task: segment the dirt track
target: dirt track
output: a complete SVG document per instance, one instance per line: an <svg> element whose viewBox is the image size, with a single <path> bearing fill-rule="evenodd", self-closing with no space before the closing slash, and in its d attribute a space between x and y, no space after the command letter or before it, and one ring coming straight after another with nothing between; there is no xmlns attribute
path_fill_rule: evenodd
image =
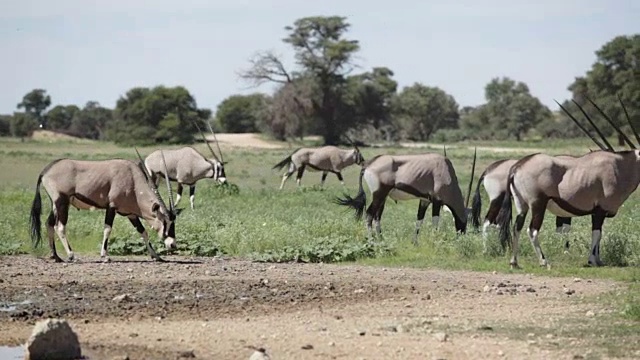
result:
<svg viewBox="0 0 640 360"><path fill-rule="evenodd" d="M208 258L167 258L179 262L155 263L145 258L122 258L108 264L99 263L97 258L83 257L74 264L55 264L29 256L0 257L0 305L30 300L32 304L20 305L12 312L0 311L0 345L15 345L24 341L38 317L63 317L69 320L81 339L84 353L93 358L168 359L175 359L181 352L190 351L199 359L248 359L253 351L247 346L264 347L273 359L337 359L526 358L573 359L575 355L607 354L592 338L607 341L596 329L597 319L613 310L600 303L595 308L590 298L623 286L610 281L552 278L500 274L313 264L262 264L239 260ZM573 330L580 331L581 337L572 336ZM113 298L125 294L126 298L120 301Z"/></svg>

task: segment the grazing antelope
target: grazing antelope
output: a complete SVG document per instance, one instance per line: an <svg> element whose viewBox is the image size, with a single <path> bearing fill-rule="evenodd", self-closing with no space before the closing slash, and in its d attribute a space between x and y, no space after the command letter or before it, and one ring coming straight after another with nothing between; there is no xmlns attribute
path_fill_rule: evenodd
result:
<svg viewBox="0 0 640 360"><path fill-rule="evenodd" d="M574 101L581 111L592 125L606 144L607 150L594 151L579 157L555 157L543 154L533 154L521 159L512 166L508 178L509 191L506 192L498 218L500 226L500 237L503 247L511 240L512 256L510 262L512 268L519 268L517 259L519 238L527 213L531 210L532 217L528 233L531 242L539 259L540 266L549 266L539 243L538 236L547 209L557 216L572 217L591 215L592 221L592 241L588 264L592 266L601 266L600 245L604 220L615 216L622 205L635 190L640 182L640 152L618 127L593 101L589 100L634 150L628 151L615 151L579 104ZM513 238L510 232L510 226L512 214L512 197L515 203L517 216L513 228ZM578 121L569 111L559 104L574 122L579 125ZM628 121L635 132L628 116Z"/></svg>
<svg viewBox="0 0 640 360"><path fill-rule="evenodd" d="M482 233L484 250L486 253L486 241L488 234L488 229L490 225L498 226L497 219L504 197L507 191L507 181L510 168L519 160L515 159L502 159L489 164L480 177L477 184L472 202L471 216L473 227L478 230L480 226L480 217L482 205L480 190L480 185L483 185L489 198L489 206L482 225ZM571 218L558 216L556 219L556 233L569 233L571 226ZM565 251L568 251L570 246L568 238L565 243Z"/></svg>
<svg viewBox="0 0 640 360"><path fill-rule="evenodd" d="M366 227L370 237L375 224L376 234L381 235L380 219L383 212L387 196L396 201L405 200L420 199L413 242L417 246L417 238L428 207L433 202L432 214L435 223L439 217L440 210L443 205L450 209L454 218L456 231L466 233L468 209L462 194L454 168L450 160L441 154L432 153L410 155L379 155L366 162L362 168L359 179L359 190L354 199L345 194L343 198L337 198L333 201L337 204L350 207L355 210L357 219L361 219L366 203L366 196L363 186L364 178L372 195L372 201L366 211ZM471 181L469 187L470 194L475 168L476 152L474 152Z"/></svg>
<svg viewBox="0 0 640 360"><path fill-rule="evenodd" d="M360 165L365 161L359 149L355 143L349 140L354 148L349 150L341 149L334 146L326 146L318 148L298 148L290 155L272 167L272 169L281 169L289 165L287 172L284 173L279 190L282 190L286 181L297 169L296 181L299 188L302 176L307 167L312 171L322 171L321 186L323 186L329 172L334 173L343 186L344 182L341 171L345 168L354 164Z"/></svg>
<svg viewBox="0 0 640 360"><path fill-rule="evenodd" d="M79 210L102 209L106 211L101 256L104 261L109 261L107 250L108 240L116 213L128 218L141 236L152 259L162 261L151 245L146 231L140 220L141 217L148 222L164 242L168 249L176 249L175 230L175 220L181 209L176 209L171 198L171 190L169 187L170 205L168 209L159 194L158 189L149 180L140 159L139 164L126 159L114 159L98 161L86 161L67 159L59 159L50 163L43 169L38 178L30 215L30 234L34 246L39 246L41 241L41 218L42 202L40 194L40 184L44 187L52 203L52 209L47 219L46 224L49 245L51 252L51 258L58 262L62 262L55 249L54 229L67 252L69 262L74 260L74 254L68 241L65 230L68 219L69 205L73 206Z"/></svg>
<svg viewBox="0 0 640 360"><path fill-rule="evenodd" d="M196 182L205 178L210 178L222 184L226 183L226 178L223 157L218 144L219 158L218 158L201 131L204 141L214 158L208 159L195 149L189 146L176 149L166 150L157 150L148 155L144 161L146 169L151 175L152 180L157 186L158 176L164 176L164 165L161 153L164 153L169 179L178 183L177 190L176 205L180 202L184 185L189 185L189 194L190 206L193 211L194 203ZM210 127L211 133L215 135Z"/></svg>

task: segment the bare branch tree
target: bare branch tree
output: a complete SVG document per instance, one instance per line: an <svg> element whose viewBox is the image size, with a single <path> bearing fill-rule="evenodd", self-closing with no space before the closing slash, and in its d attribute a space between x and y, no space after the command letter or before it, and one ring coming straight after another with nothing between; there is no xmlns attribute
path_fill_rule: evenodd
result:
<svg viewBox="0 0 640 360"><path fill-rule="evenodd" d="M293 79L280 59L280 57L271 51L266 51L255 54L249 61L251 65L249 69L243 70L239 73L239 77L251 83L255 88L267 82L272 82L284 84L291 83Z"/></svg>

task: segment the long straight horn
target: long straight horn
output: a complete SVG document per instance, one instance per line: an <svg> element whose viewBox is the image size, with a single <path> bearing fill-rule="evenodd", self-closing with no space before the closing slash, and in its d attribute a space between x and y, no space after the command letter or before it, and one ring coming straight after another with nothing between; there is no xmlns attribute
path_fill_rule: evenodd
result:
<svg viewBox="0 0 640 360"><path fill-rule="evenodd" d="M220 156L220 160L219 160L223 165L224 163L224 161L220 146L215 133L212 128L209 122L210 121L207 121L207 125L209 130L212 134L214 138L218 151Z"/></svg>
<svg viewBox="0 0 640 360"><path fill-rule="evenodd" d="M474 180L474 176L476 164L477 154L477 148L478 147L474 148L474 154L472 166L471 177L469 183L467 195L465 202L465 208L468 208L469 201L471 196L472 189L472 185Z"/></svg>
<svg viewBox="0 0 640 360"><path fill-rule="evenodd" d="M197 122L193 121L194 124L201 135L203 139L204 142L209 149L214 158L218 161L221 162L219 158L217 156L207 140L204 134L198 125Z"/></svg>
<svg viewBox="0 0 640 360"><path fill-rule="evenodd" d="M444 158L445 157L447 157L446 149L446 145L443 145Z"/></svg>
<svg viewBox="0 0 640 360"><path fill-rule="evenodd" d="M355 143L349 136L345 135L344 135L345 137L348 141L354 148L355 149L359 151L359 149L357 145Z"/></svg>
<svg viewBox="0 0 640 360"><path fill-rule="evenodd" d="M615 150L610 143L609 143L604 135L591 119L584 109L579 105L579 103L572 99L572 100L576 105L585 117L587 120L596 131L610 152L615 152Z"/></svg>
<svg viewBox="0 0 640 360"><path fill-rule="evenodd" d="M572 120L597 146L602 150L607 151L608 149L598 140L583 126L580 123L567 109L556 100L554 98L554 100L559 106Z"/></svg>
<svg viewBox="0 0 640 360"><path fill-rule="evenodd" d="M620 135L630 148L635 149L636 147L631 141L622 131L617 124L615 124L609 116L593 101L589 98L586 99L600 112L600 113L615 129Z"/></svg>
<svg viewBox="0 0 640 360"><path fill-rule="evenodd" d="M624 104L620 96L618 94L617 96L619 101L624 112L628 123L631 128L638 143L640 146L640 136L637 131L630 118L625 105Z"/></svg>
<svg viewBox="0 0 640 360"><path fill-rule="evenodd" d="M148 182L150 182L151 175L147 172L146 165L145 167L144 161L137 148L138 147L134 147L134 148L139 159L138 167L139 166Z"/></svg>
<svg viewBox="0 0 640 360"><path fill-rule="evenodd" d="M172 191L168 174L168 171L164 154L162 150L161 151L161 155L163 162L165 179L168 190L169 202L170 207L169 210L173 212L175 208L174 204Z"/></svg>

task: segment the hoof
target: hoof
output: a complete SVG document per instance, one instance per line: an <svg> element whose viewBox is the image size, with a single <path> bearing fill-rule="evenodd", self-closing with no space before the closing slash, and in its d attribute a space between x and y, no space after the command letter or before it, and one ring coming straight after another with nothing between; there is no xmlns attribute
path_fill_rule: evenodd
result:
<svg viewBox="0 0 640 360"><path fill-rule="evenodd" d="M510 263L510 268L513 270L518 270L522 268L516 263Z"/></svg>
<svg viewBox="0 0 640 360"><path fill-rule="evenodd" d="M569 251L568 250L564 250L564 252L563 252L565 255L569 255Z"/></svg>
<svg viewBox="0 0 640 360"><path fill-rule="evenodd" d="M50 256L50 259L54 260L56 263L60 263L65 262L56 254Z"/></svg>
<svg viewBox="0 0 640 360"><path fill-rule="evenodd" d="M108 256L104 256L103 258L102 256L102 262L104 263L108 263L110 262L110 258Z"/></svg>

